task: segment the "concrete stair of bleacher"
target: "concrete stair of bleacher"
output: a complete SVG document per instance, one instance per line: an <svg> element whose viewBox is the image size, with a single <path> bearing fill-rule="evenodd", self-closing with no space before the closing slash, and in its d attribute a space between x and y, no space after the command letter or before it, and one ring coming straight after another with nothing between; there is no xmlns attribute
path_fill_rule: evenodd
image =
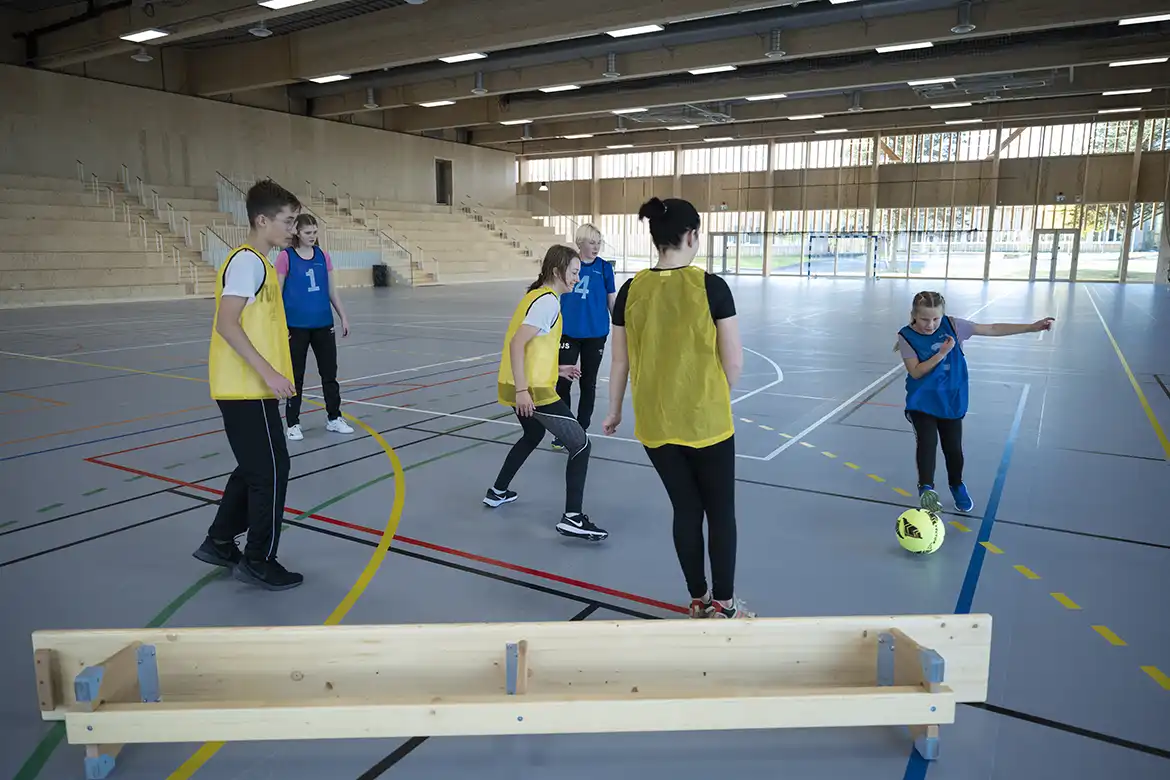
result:
<svg viewBox="0 0 1170 780"><path fill-rule="evenodd" d="M127 300L177 298L192 294L207 295L214 289L215 271L199 254L199 230L224 215L219 212L214 188L188 187L153 188L172 205L181 231L182 217L190 219L193 246L187 246L184 238L171 232L169 225L117 185L99 182L98 191L76 179L0 174L0 305L9 306Z"/></svg>

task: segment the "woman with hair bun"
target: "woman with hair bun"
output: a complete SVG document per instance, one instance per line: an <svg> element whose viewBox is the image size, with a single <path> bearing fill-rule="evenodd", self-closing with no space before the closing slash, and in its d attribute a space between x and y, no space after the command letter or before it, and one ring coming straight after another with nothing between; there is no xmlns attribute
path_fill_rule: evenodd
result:
<svg viewBox="0 0 1170 780"><path fill-rule="evenodd" d="M699 247L700 217L692 204L684 200L652 198L641 207L638 218L648 220L652 239L660 254L656 266L639 272L619 289L613 309L613 352L611 364L609 410L602 429L612 436L620 425L627 378L631 382L636 438L642 443L672 502L674 544L691 599L689 611L691 618L754 618L734 595L737 540L735 512L735 452L730 390L741 374L743 360L734 299L724 279L691 264ZM704 515L709 529L711 588L707 585L704 537Z"/></svg>
<svg viewBox="0 0 1170 780"><path fill-rule="evenodd" d="M593 524L582 508L591 445L585 432L557 392L558 378L577 379L581 371L574 366L559 364L562 324L560 298L578 282L580 259L577 249L555 244L546 252L539 276L529 287L515 309L505 335L498 375L498 402L515 409L523 434L510 450L493 485L483 499L484 504L493 508L515 501L518 493L509 489L511 481L548 431L563 444L569 455L566 468L566 500L564 513L555 527L562 535L594 541L605 540L607 532Z"/></svg>

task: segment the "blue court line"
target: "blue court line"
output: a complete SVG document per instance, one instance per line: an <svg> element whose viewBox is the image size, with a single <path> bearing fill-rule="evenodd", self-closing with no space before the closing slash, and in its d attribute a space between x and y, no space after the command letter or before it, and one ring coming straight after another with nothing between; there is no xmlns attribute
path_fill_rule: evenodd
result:
<svg viewBox="0 0 1170 780"><path fill-rule="evenodd" d="M1021 424L1030 386L1024 385L988 501L988 505L979 529L967 570L953 613L969 615L987 551L982 542L989 541L1002 495L1007 474ZM924 780L931 764L912 748L902 780Z"/></svg>

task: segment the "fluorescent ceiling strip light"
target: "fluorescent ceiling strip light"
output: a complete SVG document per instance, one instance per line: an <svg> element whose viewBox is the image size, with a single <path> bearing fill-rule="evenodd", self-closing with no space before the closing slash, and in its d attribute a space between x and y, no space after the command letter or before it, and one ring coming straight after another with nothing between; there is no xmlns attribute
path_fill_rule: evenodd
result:
<svg viewBox="0 0 1170 780"><path fill-rule="evenodd" d="M935 104L930 106L931 109L939 110L944 109L969 107L973 104L970 102L953 102L951 103Z"/></svg>
<svg viewBox="0 0 1170 780"><path fill-rule="evenodd" d="M466 53L468 54L453 55L439 58L440 61L450 64L487 58L487 55L483 53Z"/></svg>
<svg viewBox="0 0 1170 780"><path fill-rule="evenodd" d="M1108 67L1122 67L1164 63L1170 60L1170 57L1156 57L1149 58L1111 62Z"/></svg>
<svg viewBox="0 0 1170 780"><path fill-rule="evenodd" d="M1152 92L1152 88L1137 88L1133 89L1127 89L1108 91L1102 93L1103 96L1114 96L1138 94L1146 94Z"/></svg>
<svg viewBox="0 0 1170 780"><path fill-rule="evenodd" d="M933 44L930 40L922 42L876 47L877 53L892 53L904 51L932 48Z"/></svg>
<svg viewBox="0 0 1170 780"><path fill-rule="evenodd" d="M1098 110L1098 114L1104 114L1123 113L1140 111L1142 107L1128 107L1124 108L1104 109Z"/></svg>
<svg viewBox="0 0 1170 780"><path fill-rule="evenodd" d="M655 24L644 25L609 31L606 33L614 38L620 38L662 31L664 29L661 25Z"/></svg>
<svg viewBox="0 0 1170 780"><path fill-rule="evenodd" d="M689 125L681 125L673 126L666 128L670 131L680 131L698 129L700 125L694 124Z"/></svg>
<svg viewBox="0 0 1170 780"><path fill-rule="evenodd" d="M693 75L702 75L734 71L738 69L733 65L722 65L720 66L716 66L700 68L689 70L689 73Z"/></svg>
<svg viewBox="0 0 1170 780"><path fill-rule="evenodd" d="M1119 26L1133 25L1147 23L1153 23L1165 21L1170 21L1170 13L1159 14L1140 17L1135 17L1119 20Z"/></svg>
<svg viewBox="0 0 1170 780"><path fill-rule="evenodd" d="M168 36L171 33L156 29L145 30L120 36L120 39L135 43L142 43Z"/></svg>
<svg viewBox="0 0 1170 780"><path fill-rule="evenodd" d="M261 0L258 5L272 9L277 10L283 9L312 2L315 0Z"/></svg>
<svg viewBox="0 0 1170 780"><path fill-rule="evenodd" d="M836 5L841 4L845 4L859 1L857 0L830 0L830 4Z"/></svg>
<svg viewBox="0 0 1170 780"><path fill-rule="evenodd" d="M806 115L799 115L788 117L789 121L806 120L819 119L824 118L824 114L810 114Z"/></svg>
<svg viewBox="0 0 1170 780"><path fill-rule="evenodd" d="M346 74L334 74L334 75L312 78L308 80L314 83L321 84L331 83L351 79L351 76Z"/></svg>
<svg viewBox="0 0 1170 780"><path fill-rule="evenodd" d="M616 109L611 112L616 115L630 114L635 113L641 113L649 110L646 108L627 108L625 109Z"/></svg>
<svg viewBox="0 0 1170 780"><path fill-rule="evenodd" d="M750 102L785 99L787 95L783 93L775 93L775 94L752 96L745 98Z"/></svg>
<svg viewBox="0 0 1170 780"><path fill-rule="evenodd" d="M737 140L733 137L729 137L726 136L722 137L707 138L703 140L709 143L724 142L729 142Z"/></svg>
<svg viewBox="0 0 1170 780"><path fill-rule="evenodd" d="M454 105L456 101L448 100L440 100L438 101L425 102L418 104L422 107L430 108L437 107Z"/></svg>
<svg viewBox="0 0 1170 780"><path fill-rule="evenodd" d="M542 93L556 93L576 90L580 89L579 85L573 84L569 84L565 85L539 88Z"/></svg>
<svg viewBox="0 0 1170 780"><path fill-rule="evenodd" d="M818 129L813 132L820 134L829 134L844 133L848 131L844 128L838 128L834 129Z"/></svg>
<svg viewBox="0 0 1170 780"><path fill-rule="evenodd" d="M955 77L945 77L943 78L934 78L908 81L907 84L912 87L934 85L948 83L955 83Z"/></svg>
<svg viewBox="0 0 1170 780"><path fill-rule="evenodd" d="M617 145L608 145L607 148L610 149L625 149L632 148L634 144L619 144Z"/></svg>
<svg viewBox="0 0 1170 780"><path fill-rule="evenodd" d="M519 119L517 120L511 120L501 121L500 124L507 126L520 125L530 123L535 120L529 119Z"/></svg>
<svg viewBox="0 0 1170 780"><path fill-rule="evenodd" d="M983 119L975 118L973 119L946 120L945 125L956 125L971 124L982 123Z"/></svg>
<svg viewBox="0 0 1170 780"><path fill-rule="evenodd" d="M571 140L586 139L594 137L593 134L574 134L570 135L566 135L562 136L565 140Z"/></svg>

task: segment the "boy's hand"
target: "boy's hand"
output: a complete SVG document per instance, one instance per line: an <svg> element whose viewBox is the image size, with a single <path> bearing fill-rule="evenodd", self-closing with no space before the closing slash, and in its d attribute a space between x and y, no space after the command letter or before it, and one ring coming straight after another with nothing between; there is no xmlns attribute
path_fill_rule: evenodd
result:
<svg viewBox="0 0 1170 780"><path fill-rule="evenodd" d="M1055 320L1053 317L1047 317L1033 323L1031 327L1032 331L1044 331L1051 330Z"/></svg>
<svg viewBox="0 0 1170 780"><path fill-rule="evenodd" d="M271 373L265 376L265 381L269 388L276 394L277 398L284 399L292 397L296 394L295 388L292 382L285 377L272 369Z"/></svg>

